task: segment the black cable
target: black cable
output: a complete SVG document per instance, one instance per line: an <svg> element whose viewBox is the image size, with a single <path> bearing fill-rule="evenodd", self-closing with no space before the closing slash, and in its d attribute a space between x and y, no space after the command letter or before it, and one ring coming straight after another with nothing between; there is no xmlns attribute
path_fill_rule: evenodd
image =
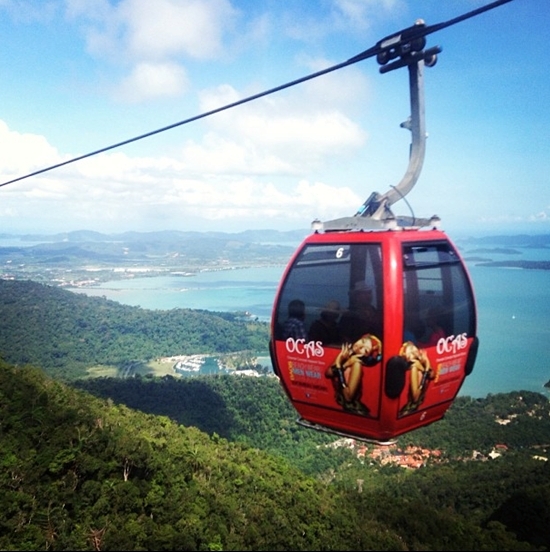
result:
<svg viewBox="0 0 550 552"><path fill-rule="evenodd" d="M2 183L0 187L70 164L75 162L119 147L142 139L189 123L246 103L312 79L336 70L361 60L349 60L339 64L268 90L245 98L218 108L144 134L129 139L103 148L71 159Z"/></svg>
<svg viewBox="0 0 550 552"><path fill-rule="evenodd" d="M388 49L387 38L379 41L376 45L344 62L276 87L215 109L158 129L126 140L39 170L35 171L0 184L1 187L23 180L102 153L192 122L249 102L329 73L374 56ZM513 0L498 0L482 7L442 23L429 26L420 26L411 33L410 29L406 29L407 33L406 38L407 42L427 35L504 4ZM400 37L400 32L390 37Z"/></svg>

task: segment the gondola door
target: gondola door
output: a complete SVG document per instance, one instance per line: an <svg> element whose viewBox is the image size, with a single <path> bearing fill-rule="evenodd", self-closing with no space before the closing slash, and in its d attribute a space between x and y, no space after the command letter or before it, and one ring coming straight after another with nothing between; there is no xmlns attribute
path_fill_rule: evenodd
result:
<svg viewBox="0 0 550 552"><path fill-rule="evenodd" d="M476 309L472 285L464 263L457 250L447 237L442 232L430 232L429 234L416 236L412 233L403 233L401 242L395 245L395 255L400 257L402 263L403 331L398 354L388 359L386 370L385 395L389 398L398 398L397 413L391 416L394 434L400 434L441 419L456 397L465 379L472 372L478 348Z"/></svg>
<svg viewBox="0 0 550 552"><path fill-rule="evenodd" d="M273 365L292 403L300 415L301 423L347 435L377 439L382 438L379 431L382 410L384 298L383 255L382 233L336 233L332 234L314 234L308 237L296 253L285 273L277 296L273 312L271 350ZM292 307L298 302L304 307L301 321L306 334L293 336Z"/></svg>

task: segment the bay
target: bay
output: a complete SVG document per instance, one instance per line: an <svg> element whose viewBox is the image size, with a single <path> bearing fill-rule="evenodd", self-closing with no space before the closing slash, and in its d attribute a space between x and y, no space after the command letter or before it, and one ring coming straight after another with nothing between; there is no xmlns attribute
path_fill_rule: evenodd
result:
<svg viewBox="0 0 550 552"><path fill-rule="evenodd" d="M539 392L548 395L548 390L543 386L550 378L550 356L546 347L550 333L548 328L550 321L550 271L525 269L486 267L467 261L477 300L480 347L475 367L471 375L467 377L459 395L480 398L492 394L523 390ZM100 296L125 304L151 309L191 308L222 312L246 311L260 320L269 321L274 299L285 266L264 267L203 272L190 276L177 276L141 277L104 283L96 287L71 290L91 295ZM550 260L550 250L521 248L521 255L490 253L491 260ZM269 365L267 353L259 363Z"/></svg>
<svg viewBox="0 0 550 552"><path fill-rule="evenodd" d="M550 357L547 350L550 296L550 272L542 270L507 269L473 266L470 271L477 298L478 316L478 335L481 342L476 364L472 373L465 381L460 394L476 397L484 397L489 394L522 390L534 391L548 394L544 385L550 378Z"/></svg>
<svg viewBox="0 0 550 552"><path fill-rule="evenodd" d="M155 310L167 310L175 308L185 308L224 312L245 311L262 321L270 321L272 305L284 267L280 266L239 269L227 269L216 271L206 271L187 276L176 275L149 277L138 277L102 283L98 286L82 288L72 288L71 291L81 292L91 296L99 296L125 304Z"/></svg>

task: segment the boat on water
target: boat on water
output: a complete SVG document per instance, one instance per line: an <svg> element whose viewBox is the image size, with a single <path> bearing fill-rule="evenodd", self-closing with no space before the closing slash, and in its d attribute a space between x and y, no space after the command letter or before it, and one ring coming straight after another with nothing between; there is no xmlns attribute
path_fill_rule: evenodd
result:
<svg viewBox="0 0 550 552"><path fill-rule="evenodd" d="M204 355L191 355L193 356L182 357L174 364L173 368L175 372L199 372L204 363L205 359Z"/></svg>

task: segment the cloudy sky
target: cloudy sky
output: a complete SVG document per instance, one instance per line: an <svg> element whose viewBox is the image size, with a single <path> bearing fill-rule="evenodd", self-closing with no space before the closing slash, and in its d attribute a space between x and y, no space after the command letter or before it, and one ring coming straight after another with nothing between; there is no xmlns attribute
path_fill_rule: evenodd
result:
<svg viewBox="0 0 550 552"><path fill-rule="evenodd" d="M381 74L374 57L182 126L178 123L343 62L421 18L429 25L448 20L491 2L475 0L181 0L0 0L0 233L53 232L87 229L107 232L167 230L230 231L265 228L287 230L308 228L313 219L327 220L354 214L372 191L383 193L399 183L407 167L410 133L399 126L410 114L407 69ZM407 200L416 216L440 215L445 229L456 234L550 232L550 73L547 68L550 13L544 0L514 0L504 5L428 36L428 45L443 47L436 66L425 70L427 148L423 171ZM128 140L125 145L10 183L15 179ZM409 206L402 201L394 205L395 214L410 214Z"/></svg>

